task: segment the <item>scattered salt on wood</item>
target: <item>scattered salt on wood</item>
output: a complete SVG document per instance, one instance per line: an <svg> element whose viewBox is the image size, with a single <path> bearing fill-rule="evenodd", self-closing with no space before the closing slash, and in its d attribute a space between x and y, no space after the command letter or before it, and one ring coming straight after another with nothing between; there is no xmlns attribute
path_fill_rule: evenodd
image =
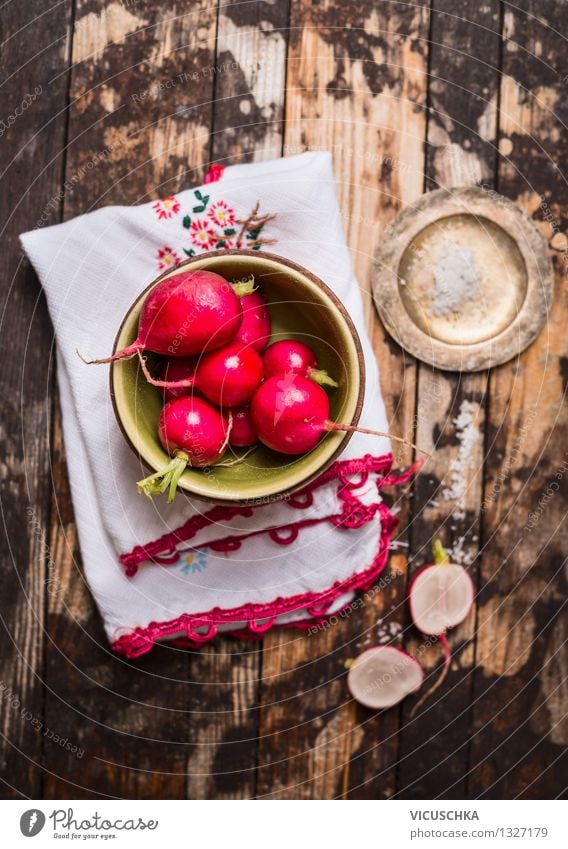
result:
<svg viewBox="0 0 568 849"><path fill-rule="evenodd" d="M475 460L475 451L481 439L481 435L476 425L476 418L478 411L478 405L467 400L463 400L457 417L453 420L459 445L458 454L450 463L449 474L450 484L443 491L444 500L456 502L452 515L457 518L465 518L464 500L467 484L467 471L473 467Z"/></svg>
<svg viewBox="0 0 568 849"><path fill-rule="evenodd" d="M465 549L466 537L464 536L459 536L448 553L450 561L455 564L463 566L468 566L472 564L474 557L471 552L469 552Z"/></svg>
<svg viewBox="0 0 568 849"><path fill-rule="evenodd" d="M388 624L383 622L383 621L380 617L377 621L377 637L379 645L385 645L393 642L398 635L403 631L402 626L398 623L394 621L389 622Z"/></svg>

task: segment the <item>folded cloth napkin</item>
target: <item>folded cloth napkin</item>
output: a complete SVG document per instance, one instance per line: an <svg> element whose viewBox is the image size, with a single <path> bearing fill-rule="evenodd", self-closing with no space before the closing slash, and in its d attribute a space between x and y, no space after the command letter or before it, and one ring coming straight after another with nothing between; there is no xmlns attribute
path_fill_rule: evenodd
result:
<svg viewBox="0 0 568 849"><path fill-rule="evenodd" d="M259 634L276 624L306 628L349 603L355 589L370 585L386 561L393 518L379 497L380 486L392 482L390 444L385 438L355 434L337 463L305 491L288 500L257 507L212 507L180 493L171 506L159 497L151 501L137 493L136 482L144 471L125 441L114 418L108 390L108 366L86 366L75 353L77 347L88 356L109 355L120 320L136 296L163 270L205 250L241 247L263 250L269 242L271 251L305 266L328 284L345 305L360 334L367 368L365 402L360 425L384 431L387 427L376 364L365 329L361 297L344 238L329 154L308 153L265 163L213 168L200 188L134 207L109 206L59 225L26 233L20 239L44 287L57 342L57 367L70 483L86 577L103 617L107 635L116 650L132 657L148 651L156 639L184 639L199 645L220 630Z"/></svg>

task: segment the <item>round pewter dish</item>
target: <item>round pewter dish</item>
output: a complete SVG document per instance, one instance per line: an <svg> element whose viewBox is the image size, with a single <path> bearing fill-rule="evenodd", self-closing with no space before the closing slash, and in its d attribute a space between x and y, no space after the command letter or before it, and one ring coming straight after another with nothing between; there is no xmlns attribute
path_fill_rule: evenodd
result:
<svg viewBox="0 0 568 849"><path fill-rule="evenodd" d="M478 188L439 189L423 196L411 207L406 208L387 229L374 266L373 293L376 307L387 330L403 348L413 355L439 369L457 371L479 371L504 363L522 352L535 338L544 324L551 304L553 281L552 265L545 240L527 216L512 202L500 195Z"/></svg>

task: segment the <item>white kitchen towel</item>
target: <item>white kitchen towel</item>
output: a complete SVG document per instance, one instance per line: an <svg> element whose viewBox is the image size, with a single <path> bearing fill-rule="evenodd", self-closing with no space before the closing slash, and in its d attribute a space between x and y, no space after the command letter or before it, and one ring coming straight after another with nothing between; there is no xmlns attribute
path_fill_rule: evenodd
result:
<svg viewBox="0 0 568 849"><path fill-rule="evenodd" d="M303 265L327 283L345 305L360 334L366 365L366 395L360 425L387 431L377 367L365 329L361 295L351 265L335 191L329 154L309 153L270 162L214 169L208 184L160 200L133 207L109 206L53 227L31 231L20 238L44 288L56 337L57 365L69 475L86 577L101 611L109 638L117 650L136 655L150 648L154 639L185 635L199 643L221 628L261 631L274 624L315 618L349 601L352 590L369 582L386 557L388 515L375 486L388 474L390 443L384 438L355 434L326 481L296 500L253 508L221 511L181 495L169 506L162 497L150 501L137 493L136 481L141 477L141 464L127 445L114 418L108 390L108 366L86 366L75 354L77 347L87 356L109 355L120 320L134 299L161 271L205 250L237 247L263 249L264 240L271 240L270 251ZM262 227L258 226L259 215L276 215Z"/></svg>

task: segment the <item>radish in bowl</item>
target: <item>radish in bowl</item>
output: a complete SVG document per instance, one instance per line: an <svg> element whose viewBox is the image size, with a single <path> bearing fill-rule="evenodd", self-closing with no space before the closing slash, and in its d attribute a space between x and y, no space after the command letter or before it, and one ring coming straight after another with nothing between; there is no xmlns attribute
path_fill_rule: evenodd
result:
<svg viewBox="0 0 568 849"><path fill-rule="evenodd" d="M222 457L226 450L232 425L232 415L227 419L217 410L207 402L199 398L191 396L185 396L166 403L160 414L158 432L160 441L164 449L172 459L166 466L159 471L138 482L138 490L149 497L168 491L168 504L174 500L180 478L187 467L198 468L206 468L217 462Z"/></svg>
<svg viewBox="0 0 568 849"><path fill-rule="evenodd" d="M131 357L145 350L168 356L185 357L198 354L221 347L233 339L242 323L242 308L239 296L229 282L219 274L205 270L186 270L161 280L151 288L146 297L139 317L137 338L133 342L107 358L84 361L90 364L115 362L120 359Z"/></svg>

